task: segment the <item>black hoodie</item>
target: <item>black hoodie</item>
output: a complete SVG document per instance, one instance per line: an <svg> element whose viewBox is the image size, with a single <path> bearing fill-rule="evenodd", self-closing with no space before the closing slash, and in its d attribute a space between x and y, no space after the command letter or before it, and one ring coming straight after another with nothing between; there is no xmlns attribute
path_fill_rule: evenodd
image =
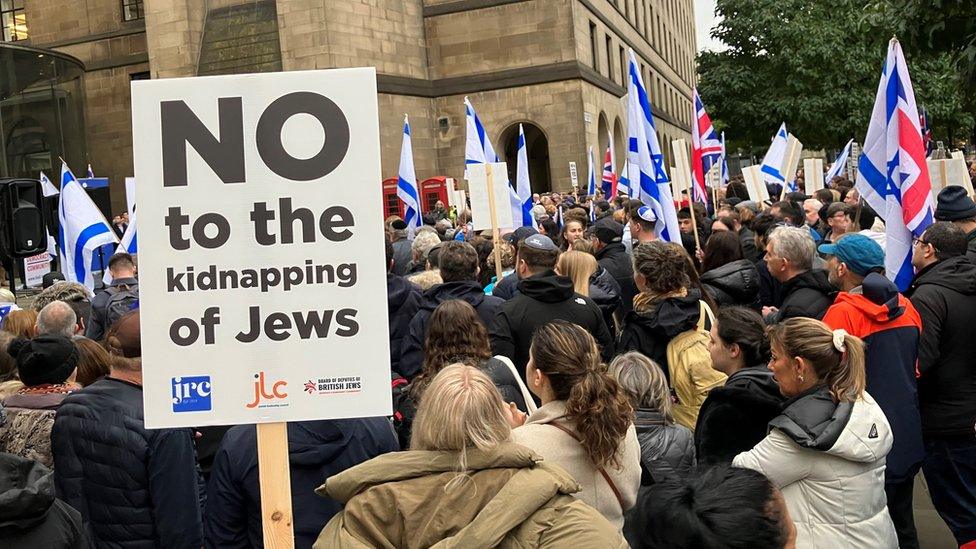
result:
<svg viewBox="0 0 976 549"><path fill-rule="evenodd" d="M745 306L758 311L760 307L759 298L760 283L759 274L755 264L745 259L740 259L707 271L701 275L701 282L720 307L729 306Z"/></svg>
<svg viewBox="0 0 976 549"><path fill-rule="evenodd" d="M976 417L976 370L973 366L973 358L976 354L976 338L973 333L976 322L976 267L963 256L940 261L921 270L906 293L922 319L922 329L919 346L919 365L918 392L923 436L928 437L972 436Z"/></svg>
<svg viewBox="0 0 976 549"><path fill-rule="evenodd" d="M608 270L598 265L596 271L591 275L589 283L589 296L597 305L603 313L604 319L611 334L616 331L613 315L615 311L619 308L621 301L621 290L619 285Z"/></svg>
<svg viewBox="0 0 976 549"><path fill-rule="evenodd" d="M575 293L572 281L567 277L558 275L550 270L521 280L518 287L520 293L502 305L489 328L493 354L509 357L524 379L532 336L537 328L554 320L563 320L577 324L593 335L601 349L601 356L607 363L614 355L614 343L599 307L589 298Z"/></svg>
<svg viewBox="0 0 976 549"><path fill-rule="evenodd" d="M694 434L699 464L730 463L737 454L751 449L766 436L769 422L779 414L785 400L767 367L763 365L745 368L731 375L724 386L712 389L701 406Z"/></svg>
<svg viewBox="0 0 976 549"><path fill-rule="evenodd" d="M626 315L617 344L619 352L637 351L652 359L664 370L665 376L669 377L667 358L667 345L678 334L692 329L697 325L701 312L701 294L697 289L691 288L686 297L676 297L664 299L645 314L640 314L633 310Z"/></svg>
<svg viewBox="0 0 976 549"><path fill-rule="evenodd" d="M399 365L402 354L402 342L408 333L410 322L419 309L422 295L420 289L403 278L389 272L387 280L390 350L391 356L391 370L397 372L401 371Z"/></svg>
<svg viewBox="0 0 976 549"><path fill-rule="evenodd" d="M796 317L804 317L820 320L833 302L837 290L829 283L827 271L822 269L814 269L804 272L783 283L782 288L783 301L777 312L766 317L766 323L772 324Z"/></svg>
<svg viewBox="0 0 976 549"><path fill-rule="evenodd" d="M88 545L80 513L70 506L55 498L55 489L52 472L41 464L9 453L0 453L0 547L15 548L57 549L64 548L84 548Z"/></svg>

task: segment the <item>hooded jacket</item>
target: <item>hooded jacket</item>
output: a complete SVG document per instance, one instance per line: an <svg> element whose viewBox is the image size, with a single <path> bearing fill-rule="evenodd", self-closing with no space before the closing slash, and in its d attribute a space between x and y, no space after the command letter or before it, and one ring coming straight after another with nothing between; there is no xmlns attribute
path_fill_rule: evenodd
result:
<svg viewBox="0 0 976 549"><path fill-rule="evenodd" d="M612 334L616 332L616 328L613 315L616 310L620 307L621 301L621 290L619 285L608 270L598 265L597 270L590 276L589 291L589 297L600 308L609 331Z"/></svg>
<svg viewBox="0 0 976 549"><path fill-rule="evenodd" d="M918 313L908 299L900 295L894 283L878 273L870 273L863 281L861 294L841 292L822 320L832 329L843 329L865 342L867 388L884 412L891 426L894 444L887 458L886 483L897 483L911 480L917 472L924 456L916 381L916 372L919 337L922 330L922 323Z"/></svg>
<svg viewBox="0 0 976 549"><path fill-rule="evenodd" d="M670 377L667 359L667 345L678 334L695 328L701 314L701 294L698 289L690 288L685 297L671 297L663 299L644 315L632 310L625 318L618 341L618 353L637 351L652 359L663 368L666 376Z"/></svg>
<svg viewBox="0 0 976 549"><path fill-rule="evenodd" d="M296 547L310 547L323 525L341 510L341 503L315 495L314 489L322 480L384 453L396 451L400 448L387 418L374 418L289 422L287 426L293 520ZM233 548L263 547L256 432L254 425L242 425L231 428L226 435L215 459L208 487L208 506L204 529L206 547Z"/></svg>
<svg viewBox="0 0 976 549"><path fill-rule="evenodd" d="M53 475L50 470L37 462L7 453L0 453L0 546L12 548L60 549L75 548L80 549L89 547L80 513L55 497Z"/></svg>
<svg viewBox="0 0 976 549"><path fill-rule="evenodd" d="M919 365L918 389L923 433L925 437L943 437L972 436L976 417L976 372L973 367L976 345L973 329L976 324L976 267L963 256L940 261L921 270L906 293L920 315L923 328L918 349Z"/></svg>
<svg viewBox="0 0 976 549"><path fill-rule="evenodd" d="M527 448L511 443L504 443L488 452L469 447L465 452L466 470L459 478L459 455L454 451L407 451L381 456L327 479L317 492L344 505L344 509L325 526L314 546L319 549L368 548L451 548L455 547L550 548L573 546L599 548L626 548L626 543L618 531L596 511L571 495L579 490L579 486L565 471L548 463Z"/></svg>
<svg viewBox="0 0 976 549"><path fill-rule="evenodd" d="M893 444L891 430L882 410L867 392L853 403L835 403L825 385L819 385L787 402L782 413L771 422L769 435L751 450L733 458L732 466L755 469L767 476L782 492L797 530L797 548L833 549L837 548L892 549L898 546L897 536L887 510L884 486L885 457Z"/></svg>
<svg viewBox="0 0 976 549"><path fill-rule="evenodd" d="M600 267L606 269L617 282L621 290L620 294L622 299L621 306L621 313L625 314L633 309L633 298L638 292L634 278L633 264L631 257L622 243L616 242L609 244L594 254Z"/></svg>
<svg viewBox="0 0 976 549"><path fill-rule="evenodd" d="M391 368L393 372L400 372L399 365L402 354L402 343L409 331L409 325L420 306L422 294L420 289L403 278L391 273L387 274L388 309L390 338Z"/></svg>
<svg viewBox="0 0 976 549"><path fill-rule="evenodd" d="M967 240L968 242L966 256L970 261L976 264L976 230L972 230L967 235Z"/></svg>
<svg viewBox="0 0 976 549"><path fill-rule="evenodd" d="M550 270L524 279L519 282L519 294L501 305L489 329L493 353L510 358L524 380L524 370L528 361L531 338L537 328L554 320L563 320L577 324L593 335L601 349L601 356L608 364L614 355L614 343L599 307L589 298L576 294L571 280Z"/></svg>
<svg viewBox="0 0 976 549"><path fill-rule="evenodd" d="M694 434L698 463L706 465L730 463L737 454L751 449L767 435L769 421L779 415L785 401L770 371L764 365L744 368L732 374L723 386L712 389L701 406Z"/></svg>
<svg viewBox="0 0 976 549"><path fill-rule="evenodd" d="M424 344L426 337L428 319L439 304L451 300L463 300L473 306L484 325L488 327L504 300L496 297L485 295L481 286L475 281L455 281L437 285L424 292L419 309L410 322L408 332L402 343L402 355L399 365L399 374L408 379L412 379L420 372L424 359Z"/></svg>
<svg viewBox="0 0 976 549"><path fill-rule="evenodd" d="M657 483L668 477L686 478L695 464L696 458L692 432L682 425L666 422L661 413L651 409L637 409L634 423L641 451L642 485Z"/></svg>
<svg viewBox="0 0 976 549"><path fill-rule="evenodd" d="M88 536L95 547L134 549L164 547L176 549L202 547L202 509L205 503L205 495L196 462L191 429L145 429L143 417L143 396L141 387L127 381L106 377L65 398L56 415L52 436L57 492L62 499L80 512L88 527Z"/></svg>
<svg viewBox="0 0 976 549"><path fill-rule="evenodd" d="M411 242L405 237L393 242L392 245L394 252L392 273L398 276L404 276L409 272L412 260L412 255Z"/></svg>
<svg viewBox="0 0 976 549"><path fill-rule="evenodd" d="M796 317L805 317L820 320L832 303L837 290L829 284L827 271L815 268L804 272L783 283L782 288L783 301L777 312L768 316L766 320L768 324L772 324Z"/></svg>
<svg viewBox="0 0 976 549"><path fill-rule="evenodd" d="M701 282L720 307L729 306L744 306L756 310L760 310L759 297L760 282L758 270L753 263L745 259L740 259L710 270L701 275Z"/></svg>

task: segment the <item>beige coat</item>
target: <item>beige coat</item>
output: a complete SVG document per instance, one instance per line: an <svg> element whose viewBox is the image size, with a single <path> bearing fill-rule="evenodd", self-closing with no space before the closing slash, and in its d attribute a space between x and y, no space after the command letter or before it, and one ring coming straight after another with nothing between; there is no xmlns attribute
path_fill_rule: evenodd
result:
<svg viewBox="0 0 976 549"><path fill-rule="evenodd" d="M566 472L545 462L528 448L506 442L489 453L471 449L466 452L467 472L457 483L459 456L457 452L411 451L385 454L329 478L316 492L345 504L345 508L324 527L315 544L314 548L470 548L497 547L522 549L531 547L556 548L572 546L591 548L626 548L626 541L599 513L569 495L580 488Z"/></svg>
<svg viewBox="0 0 976 549"><path fill-rule="evenodd" d="M575 496L597 510L620 530L624 526L623 512L635 505L641 475L640 458L640 445L633 424L629 427L623 441L618 447L617 459L619 468L608 464L605 468L625 502L623 510L614 493L602 475L596 468L580 443L558 428L547 424L558 418L560 424L575 431L575 423L565 418L566 406L565 401L554 401L544 405L528 417L524 425L513 430L513 441L528 447L541 455L546 461L562 466L582 488Z"/></svg>

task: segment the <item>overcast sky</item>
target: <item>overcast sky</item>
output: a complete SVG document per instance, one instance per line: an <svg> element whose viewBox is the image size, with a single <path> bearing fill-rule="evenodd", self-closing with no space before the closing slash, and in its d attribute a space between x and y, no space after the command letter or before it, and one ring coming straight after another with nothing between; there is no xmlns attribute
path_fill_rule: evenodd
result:
<svg viewBox="0 0 976 549"><path fill-rule="evenodd" d="M724 48L722 43L713 39L709 36L711 28L716 24L717 19L714 13L716 0L694 0L695 6L695 11L697 42L699 51L706 50L720 50Z"/></svg>

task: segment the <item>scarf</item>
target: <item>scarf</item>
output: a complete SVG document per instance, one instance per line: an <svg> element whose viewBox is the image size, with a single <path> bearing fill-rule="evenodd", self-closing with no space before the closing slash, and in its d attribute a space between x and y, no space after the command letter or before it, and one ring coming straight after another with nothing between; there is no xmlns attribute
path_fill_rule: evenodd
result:
<svg viewBox="0 0 976 549"><path fill-rule="evenodd" d="M641 292L636 295L634 299L634 311L640 315L648 315L653 311L657 304L666 299L680 297L685 297L689 294L686 288L680 288L673 291L661 294L647 291Z"/></svg>

